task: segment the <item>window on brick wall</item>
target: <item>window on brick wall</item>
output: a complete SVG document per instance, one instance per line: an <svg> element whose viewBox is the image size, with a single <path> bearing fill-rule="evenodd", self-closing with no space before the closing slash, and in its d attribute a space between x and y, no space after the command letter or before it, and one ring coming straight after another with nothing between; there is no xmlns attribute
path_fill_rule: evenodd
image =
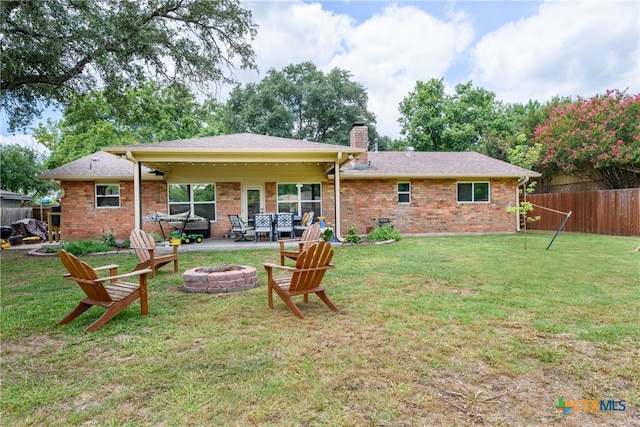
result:
<svg viewBox="0 0 640 427"><path fill-rule="evenodd" d="M485 203L490 201L490 186L489 182L457 182L457 201L463 203Z"/></svg>
<svg viewBox="0 0 640 427"><path fill-rule="evenodd" d="M107 208L120 207L120 184L95 184L95 204L96 208Z"/></svg>
<svg viewBox="0 0 640 427"><path fill-rule="evenodd" d="M411 202L411 186L409 182L398 182L397 187L397 200L399 204L406 204Z"/></svg>
<svg viewBox="0 0 640 427"><path fill-rule="evenodd" d="M280 183L277 187L277 206L278 212L291 212L297 215L301 215L306 212L314 212L316 216L321 216L322 212L322 192L320 183Z"/></svg>
<svg viewBox="0 0 640 427"><path fill-rule="evenodd" d="M216 220L216 209L215 184L168 184L169 214L173 215L185 212L190 210L193 215L207 218L210 220Z"/></svg>

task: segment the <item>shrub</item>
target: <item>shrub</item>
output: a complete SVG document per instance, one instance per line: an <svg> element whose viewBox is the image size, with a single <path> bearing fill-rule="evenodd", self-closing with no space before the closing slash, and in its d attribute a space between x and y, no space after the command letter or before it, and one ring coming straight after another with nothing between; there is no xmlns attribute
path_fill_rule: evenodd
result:
<svg viewBox="0 0 640 427"><path fill-rule="evenodd" d="M70 253L74 255L79 255L91 253L112 251L115 246L110 246L103 241L89 240L79 240L77 241L72 241L61 244L61 248Z"/></svg>
<svg viewBox="0 0 640 427"><path fill-rule="evenodd" d="M362 242L362 238L361 237L357 235L357 230L355 226L351 226L343 240L346 243L358 244Z"/></svg>
<svg viewBox="0 0 640 427"><path fill-rule="evenodd" d="M367 234L367 239L371 241L399 240L401 236L399 232L393 229L390 224L386 224L374 228L371 232Z"/></svg>
<svg viewBox="0 0 640 427"><path fill-rule="evenodd" d="M115 236L113 233L108 233L108 234L102 237L102 242L106 244L108 246L113 248L117 246Z"/></svg>

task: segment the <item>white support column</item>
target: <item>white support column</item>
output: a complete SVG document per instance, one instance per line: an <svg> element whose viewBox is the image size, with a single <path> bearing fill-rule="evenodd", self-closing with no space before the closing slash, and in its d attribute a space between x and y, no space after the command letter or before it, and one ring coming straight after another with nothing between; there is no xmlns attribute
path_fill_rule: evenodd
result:
<svg viewBox="0 0 640 427"><path fill-rule="evenodd" d="M340 164L339 159L335 161L334 170L334 188L335 196L334 194L335 206L335 229L334 231L336 240L341 241L342 243L343 239L340 232L341 226L341 212L340 205L341 207L340 192ZM341 152L340 155L341 158Z"/></svg>
<svg viewBox="0 0 640 427"><path fill-rule="evenodd" d="M135 159L130 151L127 151L127 158L134 163L134 228L137 230L142 228L141 203L141 179L142 171L141 164Z"/></svg>

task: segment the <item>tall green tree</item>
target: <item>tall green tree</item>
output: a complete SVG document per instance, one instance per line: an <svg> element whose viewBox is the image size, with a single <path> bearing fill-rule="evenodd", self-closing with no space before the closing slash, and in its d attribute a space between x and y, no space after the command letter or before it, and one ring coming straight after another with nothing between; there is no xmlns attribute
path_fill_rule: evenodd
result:
<svg viewBox="0 0 640 427"><path fill-rule="evenodd" d="M34 198L45 195L53 188L48 182L37 179L36 176L45 170L43 165L44 159L43 155L32 149L15 144L8 145L0 145L0 188L3 190L28 195Z"/></svg>
<svg viewBox="0 0 640 427"><path fill-rule="evenodd" d="M603 95L596 95L588 99L579 98L573 103L562 103L552 108L549 118L535 130L534 142L542 147L542 158L540 162L544 174L548 176L561 171L588 178L601 184L602 188L615 189L636 187L640 186L640 94L630 95L620 91L612 90Z"/></svg>
<svg viewBox="0 0 640 427"><path fill-rule="evenodd" d="M493 92L478 87L474 88L471 81L456 85L454 94L448 98L449 101L446 106L445 113L448 125L443 136L445 146L451 151L463 151L469 149L476 150L481 141L483 133L490 130L499 133L507 129L501 113L502 104L497 101Z"/></svg>
<svg viewBox="0 0 640 427"><path fill-rule="evenodd" d="M419 151L447 151L443 139L443 135L447 125L447 119L445 115L448 99L445 93L444 78L438 79L432 79L427 82L418 81L414 90L401 101L399 108L401 115L398 120L401 125L401 134L406 138L408 146L412 146Z"/></svg>
<svg viewBox="0 0 640 427"><path fill-rule="evenodd" d="M498 103L497 114L492 126L484 128L480 136L480 141L476 148L476 151L494 158L512 163L530 169L533 165L527 161L527 166L523 163L525 152L529 150L535 127L543 121L542 114L544 107L540 102L531 100L526 104L515 103L511 104Z"/></svg>
<svg viewBox="0 0 640 427"><path fill-rule="evenodd" d="M34 138L49 149L51 153L46 162L47 168L52 168L97 151L106 146L123 145L217 135L225 132L220 115L221 106L212 101L208 101L203 104L197 102L195 94L184 85L174 84L163 86L154 82L148 82L134 88L130 88L118 93L103 91L97 91L84 95L76 96L63 112L63 119L57 122L48 121L46 126L41 124L34 131Z"/></svg>
<svg viewBox="0 0 640 427"><path fill-rule="evenodd" d="M494 139L486 137L485 141L489 141L486 145L491 149L491 141L495 142L494 148L499 151L500 157L492 156L530 170L541 171L540 161L544 148L540 143L535 141L535 130L548 119L554 107L572 102L571 98L555 96L544 105L537 101L530 101L526 104L512 104L507 107L508 111L507 115L511 130L505 132Z"/></svg>
<svg viewBox="0 0 640 427"><path fill-rule="evenodd" d="M250 83L243 88L239 86L233 89L225 105L223 117L224 123L232 133L239 133L248 132L267 135L286 137L291 137L293 133L295 117L292 111L288 110L286 106L279 101L276 88L270 87L264 87L260 84Z"/></svg>
<svg viewBox="0 0 640 427"><path fill-rule="evenodd" d="M231 93L225 109L225 123L232 132L249 132L343 145L349 145L349 130L355 121L365 121L370 127L369 136L372 141L378 136L374 126L375 116L367 110L367 94L365 88L360 84L351 80L351 74L347 71L336 68L325 74L309 61L299 64L292 64L279 71L273 69L269 70L265 78L259 82L236 87Z"/></svg>
<svg viewBox="0 0 640 427"><path fill-rule="evenodd" d="M474 88L471 82L456 85L454 94L450 95L445 93L445 87L443 79L432 79L427 82L418 81L414 90L402 100L399 107L400 113L401 134L406 137L408 144L414 146L417 151L463 151L469 149L476 150L481 142L483 133L491 131L500 132L504 131L504 124L500 118L501 105L495 98L495 94L482 88Z"/></svg>
<svg viewBox="0 0 640 427"><path fill-rule="evenodd" d="M0 1L0 46L2 57L0 64L0 106L8 112L11 129L24 128L50 104L68 105L77 94L84 94L97 89L114 90L146 78L167 83L186 83L204 89L221 82L234 82L233 71L236 65L242 69L255 68L255 55L250 44L257 31L250 12L240 6L239 0L122 0L115 2L92 0L73 1L65 0Z"/></svg>

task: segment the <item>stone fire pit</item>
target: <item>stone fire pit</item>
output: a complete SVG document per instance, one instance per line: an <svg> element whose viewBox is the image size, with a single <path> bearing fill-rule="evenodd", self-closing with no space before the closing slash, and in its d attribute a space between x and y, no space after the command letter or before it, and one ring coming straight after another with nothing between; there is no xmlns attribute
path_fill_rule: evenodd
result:
<svg viewBox="0 0 640 427"><path fill-rule="evenodd" d="M186 292L199 293L225 293L246 290L254 288L258 286L258 280L256 268L248 266L243 266L228 264L226 265L218 265L207 267L199 267L188 270L183 274L183 278L184 284L181 289Z"/></svg>

